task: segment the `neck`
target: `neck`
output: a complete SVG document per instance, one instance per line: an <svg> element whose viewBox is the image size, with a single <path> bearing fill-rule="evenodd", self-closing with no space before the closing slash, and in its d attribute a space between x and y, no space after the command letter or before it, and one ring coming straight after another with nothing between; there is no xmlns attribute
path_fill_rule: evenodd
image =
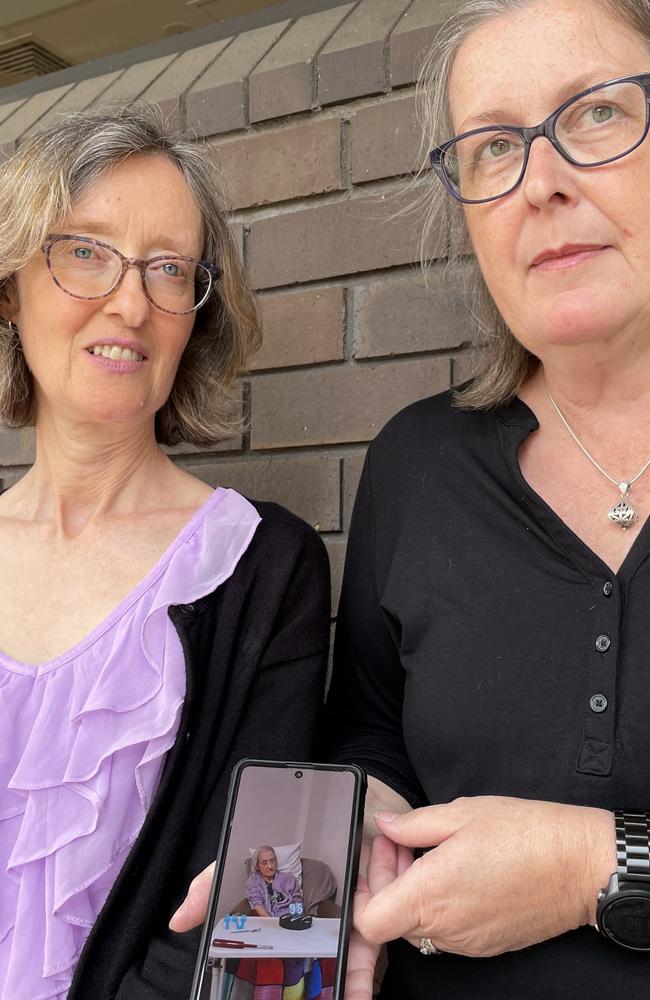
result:
<svg viewBox="0 0 650 1000"><path fill-rule="evenodd" d="M146 507L146 498L151 497L152 489L168 476L174 467L156 443L152 421L136 425L104 424L74 424L64 419L51 417L37 422L36 439L36 458L33 466L22 482L22 500L28 516L51 523L58 538L76 538L100 516L125 517Z"/></svg>
<svg viewBox="0 0 650 1000"><path fill-rule="evenodd" d="M642 469L650 455L650 358L640 351L635 358L595 358L568 349L560 360L557 355L542 359L543 363L522 388L521 398L531 406L546 431L569 438L572 432L591 458L617 482L629 481ZM562 416L554 410L549 394L555 402ZM566 455L579 446L574 441ZM562 426L562 417L569 426L570 430Z"/></svg>
<svg viewBox="0 0 650 1000"><path fill-rule="evenodd" d="M549 391L561 408L576 414L591 412L629 418L632 412L639 418L639 407L650 416L650 409L647 405L650 400L650 344L645 344L645 339L634 344L626 344L622 350L619 345L604 343L557 348L541 358L543 364L531 379L545 381Z"/></svg>

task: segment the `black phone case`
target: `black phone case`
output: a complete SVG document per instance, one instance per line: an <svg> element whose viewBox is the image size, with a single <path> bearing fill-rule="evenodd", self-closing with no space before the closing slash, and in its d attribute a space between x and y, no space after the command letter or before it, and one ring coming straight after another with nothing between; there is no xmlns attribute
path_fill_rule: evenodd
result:
<svg viewBox="0 0 650 1000"><path fill-rule="evenodd" d="M215 870L189 1000L200 1000L205 976L214 920L227 853L230 834L241 776L245 768L253 766L286 769L335 771L352 773L355 778L354 797L347 852L345 885L342 892L341 927L332 1000L343 1000L352 912L351 902L357 879L363 826L363 813L367 783L365 772L357 765L332 765L294 761L268 761L253 759L243 759L233 769L217 854Z"/></svg>

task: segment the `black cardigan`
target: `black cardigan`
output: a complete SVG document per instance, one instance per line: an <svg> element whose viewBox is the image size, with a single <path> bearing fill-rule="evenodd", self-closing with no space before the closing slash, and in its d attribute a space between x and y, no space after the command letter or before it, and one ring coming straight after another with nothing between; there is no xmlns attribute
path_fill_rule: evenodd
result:
<svg viewBox="0 0 650 1000"><path fill-rule="evenodd" d="M275 504L255 503L262 520L232 577L214 592L191 605L171 607L168 613L178 632L186 658L187 692L177 739L167 758L157 793L141 831L90 934L77 966L67 1000L188 1000L201 929L180 935L167 930L168 921L185 895L191 880L215 858L232 767L242 758L283 759L310 759L324 689L329 633L329 570L325 548L312 528Z"/></svg>

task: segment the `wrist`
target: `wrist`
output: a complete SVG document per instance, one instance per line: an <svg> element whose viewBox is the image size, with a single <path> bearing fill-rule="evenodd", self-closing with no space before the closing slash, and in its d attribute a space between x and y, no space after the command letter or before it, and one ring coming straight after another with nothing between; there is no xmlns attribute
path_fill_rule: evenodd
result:
<svg viewBox="0 0 650 1000"><path fill-rule="evenodd" d="M586 840L587 848L584 852L583 861L584 871L582 892L584 911L584 923L595 926L598 894L602 888L606 887L611 876L617 869L616 834L614 820L614 813L606 810L593 808L589 810L589 834Z"/></svg>

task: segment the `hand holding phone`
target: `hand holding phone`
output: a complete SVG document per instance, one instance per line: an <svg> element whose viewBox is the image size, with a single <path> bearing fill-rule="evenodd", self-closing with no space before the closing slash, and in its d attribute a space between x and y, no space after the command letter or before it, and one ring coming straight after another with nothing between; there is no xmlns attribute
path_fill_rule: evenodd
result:
<svg viewBox="0 0 650 1000"><path fill-rule="evenodd" d="M337 767L307 763L251 761L243 761L234 769L208 908L190 1000L220 1000L239 984L246 983L251 993L257 985L299 989L304 980L305 995L317 997L329 987L332 1000L343 1000L346 962L351 916L351 896L356 883L366 778L356 766Z"/></svg>

